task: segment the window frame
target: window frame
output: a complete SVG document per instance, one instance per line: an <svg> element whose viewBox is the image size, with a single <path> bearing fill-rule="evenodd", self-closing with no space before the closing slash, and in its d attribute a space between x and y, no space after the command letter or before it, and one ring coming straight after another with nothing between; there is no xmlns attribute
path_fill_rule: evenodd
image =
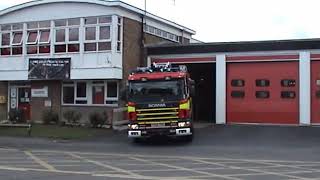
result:
<svg viewBox="0 0 320 180"><path fill-rule="evenodd" d="M1 32L1 38L0 36L1 41L0 45L2 49L3 48L11 47L12 36L12 32L10 31L3 31L5 32ZM9 41L9 45L4 45L2 44L3 36L2 38L3 34L9 34L9 39L10 37Z"/></svg>
<svg viewBox="0 0 320 180"><path fill-rule="evenodd" d="M116 81L106 81L105 84L105 101L118 101L119 99L119 83ZM117 97L108 97L108 83L117 83Z"/></svg>
<svg viewBox="0 0 320 180"><path fill-rule="evenodd" d="M84 46L84 53L101 52L108 52L112 51L112 37L113 31L112 20L113 22L112 16L101 16L97 17L87 17L83 19L90 18L95 18L97 19L96 24L84 24L83 42ZM109 27L110 31L109 39L100 39L100 28L102 27ZM86 29L89 28L95 28L96 32L95 33L95 40L86 40ZM110 49L104 50L99 50L99 43L109 43L111 44ZM87 44L92 44L95 43L95 50L90 51L85 48ZM111 21L106 23L102 23L100 22L100 18L111 18Z"/></svg>
<svg viewBox="0 0 320 180"><path fill-rule="evenodd" d="M62 87L61 92L62 96L61 97L61 104L63 105L74 105L75 103L75 83L70 84L68 83L69 84L63 83L62 82ZM64 100L64 88L66 87L72 87L73 89L73 94L74 92L73 97L73 102L72 104L70 103L65 103Z"/></svg>
<svg viewBox="0 0 320 180"><path fill-rule="evenodd" d="M11 42L11 46L15 46L14 47L18 46L22 46L23 44L23 31L13 31L12 34ZM13 40L14 42L15 33L21 33L21 38L19 43L14 43Z"/></svg>
<svg viewBox="0 0 320 180"><path fill-rule="evenodd" d="M38 44L39 34L39 30L27 30L27 31L26 45L37 45ZM27 41L29 40L29 35L30 37L31 32L37 32L37 35L35 40L31 42Z"/></svg>
<svg viewBox="0 0 320 180"><path fill-rule="evenodd" d="M120 82L115 80L103 80L102 79L100 83L95 83L95 81L93 80L88 80L86 81L83 80L79 81L70 81L62 82L61 91L61 105L64 106L101 106L114 107L118 107L119 105L119 98L120 94L119 90ZM104 104L94 104L93 101L93 87L95 87L96 86L103 86L104 88ZM65 103L64 102L64 96L63 91L64 87L73 87L74 89L74 99L73 104ZM108 86L106 85L110 82L116 82L117 84L117 97L107 97L107 96L108 90L107 92ZM77 83L82 83L80 82L85 82L86 84L86 98L77 98ZM86 104L82 104L76 103L77 100L82 101L87 101L87 103ZM107 103L108 101L111 102L115 102L113 103Z"/></svg>
<svg viewBox="0 0 320 180"><path fill-rule="evenodd" d="M84 28L82 27L81 26L81 18L72 18L70 19L61 19L61 21L65 21L65 25L61 26L56 26L56 25L53 27L54 31L54 52L52 53L57 54L75 54L80 53L81 49L80 48L80 43L81 35L80 37L81 28ZM65 37L64 42L56 42L56 36L57 30L62 30L63 28L65 35ZM76 41L70 41L70 31L71 29L75 29L77 28L78 30L78 40ZM61 46L64 45L65 47L65 51L63 52L56 52L56 46ZM69 45L77 45L78 47L78 51L69 51ZM70 25L69 20L74 20L77 19L79 20L79 24L71 24Z"/></svg>
<svg viewBox="0 0 320 180"><path fill-rule="evenodd" d="M51 30L49 29L40 29L38 35L39 33L39 44L38 42L39 45L48 44L50 45L51 39ZM43 42L41 42L41 36L43 32L46 32L44 31L48 32L49 30L49 33L48 40Z"/></svg>

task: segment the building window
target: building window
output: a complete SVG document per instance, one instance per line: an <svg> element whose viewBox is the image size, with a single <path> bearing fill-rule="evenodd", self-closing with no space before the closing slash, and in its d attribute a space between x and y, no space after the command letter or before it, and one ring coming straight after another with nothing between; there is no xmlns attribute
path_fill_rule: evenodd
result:
<svg viewBox="0 0 320 180"><path fill-rule="evenodd" d="M23 34L20 30L19 32L13 32L12 46L13 45L22 45L22 40Z"/></svg>
<svg viewBox="0 0 320 180"><path fill-rule="evenodd" d="M245 92L243 91L232 91L231 93L231 97L234 98L244 98L245 96Z"/></svg>
<svg viewBox="0 0 320 180"><path fill-rule="evenodd" d="M110 39L110 26L100 26L99 35L99 39L102 40L106 40Z"/></svg>
<svg viewBox="0 0 320 180"><path fill-rule="evenodd" d="M111 50L111 26L112 18L109 16L105 17L98 17L100 18L94 17L90 17L85 19L85 35L84 39L85 39L84 49L86 52L103 51L107 51Z"/></svg>
<svg viewBox="0 0 320 180"><path fill-rule="evenodd" d="M38 31L28 31L27 42L27 44L37 44L38 38Z"/></svg>
<svg viewBox="0 0 320 180"><path fill-rule="evenodd" d="M27 54L46 54L50 53L51 31L50 29L51 25L51 21L42 21L40 22L33 22L27 23L27 43L26 41L27 47Z"/></svg>
<svg viewBox="0 0 320 180"><path fill-rule="evenodd" d="M23 50L22 51L22 47L12 47L12 55L21 55Z"/></svg>
<svg viewBox="0 0 320 180"><path fill-rule="evenodd" d="M10 45L11 35L10 33L2 33L2 41L1 45L4 46L9 46Z"/></svg>
<svg viewBox="0 0 320 180"><path fill-rule="evenodd" d="M80 28L80 18L73 18L75 19L61 20L56 20L55 23L55 29L56 27L55 34L56 39L55 44L55 53L72 53L79 52L80 50L79 36Z"/></svg>
<svg viewBox="0 0 320 180"><path fill-rule="evenodd" d="M80 82L76 83L76 99L75 97L76 104L87 104L87 83L85 82Z"/></svg>
<svg viewBox="0 0 320 180"><path fill-rule="evenodd" d="M245 81L241 79L235 79L231 80L231 86L236 87L241 87L245 86Z"/></svg>
<svg viewBox="0 0 320 180"><path fill-rule="evenodd" d="M75 42L79 41L79 28L70 28L69 31L69 42L74 42L77 41Z"/></svg>
<svg viewBox="0 0 320 180"><path fill-rule="evenodd" d="M1 55L5 55L6 56L11 54L11 49L9 48L1 48Z"/></svg>
<svg viewBox="0 0 320 180"><path fill-rule="evenodd" d="M282 91L281 94L281 98L288 99L294 99L296 97L296 93L293 91Z"/></svg>
<svg viewBox="0 0 320 180"><path fill-rule="evenodd" d="M270 85L270 81L265 79L260 79L256 80L256 86L259 87L268 87Z"/></svg>
<svg viewBox="0 0 320 180"><path fill-rule="evenodd" d="M118 18L117 33L117 50L118 52L121 51L121 39L122 37L121 38L122 34L122 27L121 29L122 25L122 20L119 16Z"/></svg>
<svg viewBox="0 0 320 180"><path fill-rule="evenodd" d="M39 43L43 43L46 44L50 43L50 30L40 30L40 38Z"/></svg>
<svg viewBox="0 0 320 180"><path fill-rule="evenodd" d="M88 25L97 24L97 18L95 17L87 17L89 18L85 18L85 24Z"/></svg>
<svg viewBox="0 0 320 180"><path fill-rule="evenodd" d="M167 32L152 26L148 25L144 29L145 32L159 37L172 41L177 42L179 42L179 39L177 35Z"/></svg>
<svg viewBox="0 0 320 180"><path fill-rule="evenodd" d="M283 79L285 80L281 80L281 86L284 87L294 87L296 85L296 81L293 79Z"/></svg>
<svg viewBox="0 0 320 180"><path fill-rule="evenodd" d="M63 103L66 104L74 104L74 87L72 86L66 86L64 87L63 88Z"/></svg>
<svg viewBox="0 0 320 180"><path fill-rule="evenodd" d="M74 105L117 105L118 103L118 90L119 92L118 82L114 81L84 81L82 82L68 82L64 83L62 87L63 99L63 104Z"/></svg>
<svg viewBox="0 0 320 180"><path fill-rule="evenodd" d="M96 47L96 43L86 43L84 49L85 47L85 51L96 51L97 50Z"/></svg>
<svg viewBox="0 0 320 180"><path fill-rule="evenodd" d="M117 82L108 82L107 85L107 98L117 98L118 96L118 86Z"/></svg>
<svg viewBox="0 0 320 180"><path fill-rule="evenodd" d="M56 32L55 38L56 36L56 41L54 42L63 42L64 44L65 40L65 36L66 37L65 33L65 29L56 29L55 33Z"/></svg>
<svg viewBox="0 0 320 180"><path fill-rule="evenodd" d="M270 94L269 91L256 91L256 98L261 99L265 99L269 98Z"/></svg>
<svg viewBox="0 0 320 180"><path fill-rule="evenodd" d="M86 83L84 82L79 82L81 83L77 83L77 98L86 98Z"/></svg>
<svg viewBox="0 0 320 180"><path fill-rule="evenodd" d="M36 45L32 45L34 46L28 46L27 49L27 54L37 54L38 50L37 52L38 49Z"/></svg>
<svg viewBox="0 0 320 180"><path fill-rule="evenodd" d="M96 40L96 27L86 27L85 30L85 39L86 41L91 40Z"/></svg>
<svg viewBox="0 0 320 180"><path fill-rule="evenodd" d="M98 50L100 51L111 50L111 42L99 42L98 45Z"/></svg>
<svg viewBox="0 0 320 180"><path fill-rule="evenodd" d="M67 25L66 20L56 20L54 21L55 27L59 27L66 26Z"/></svg>

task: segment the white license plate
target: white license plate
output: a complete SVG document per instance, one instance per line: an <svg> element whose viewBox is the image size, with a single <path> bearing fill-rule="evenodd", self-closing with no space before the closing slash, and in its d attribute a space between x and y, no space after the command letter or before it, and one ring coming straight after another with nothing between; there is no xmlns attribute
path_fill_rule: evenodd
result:
<svg viewBox="0 0 320 180"><path fill-rule="evenodd" d="M156 124L151 124L151 128L152 127L156 128L165 127L165 123L158 123Z"/></svg>

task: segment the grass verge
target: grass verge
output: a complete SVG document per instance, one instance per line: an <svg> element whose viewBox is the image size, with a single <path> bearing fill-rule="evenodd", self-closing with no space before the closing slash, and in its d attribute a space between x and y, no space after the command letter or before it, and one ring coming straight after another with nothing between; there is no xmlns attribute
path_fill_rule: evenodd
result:
<svg viewBox="0 0 320 180"><path fill-rule="evenodd" d="M99 137L108 136L112 130L108 129L99 129L80 127L63 127L55 125L42 125L36 124L32 126L31 135L31 137L41 137L45 138L62 139L86 139L94 137ZM23 136L27 137L28 136L27 129L25 128L0 127L0 136L17 136L21 137Z"/></svg>

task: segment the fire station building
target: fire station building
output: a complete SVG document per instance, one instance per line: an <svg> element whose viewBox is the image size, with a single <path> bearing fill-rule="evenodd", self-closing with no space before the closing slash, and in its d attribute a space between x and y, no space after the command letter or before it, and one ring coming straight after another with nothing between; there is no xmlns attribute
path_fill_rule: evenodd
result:
<svg viewBox="0 0 320 180"><path fill-rule="evenodd" d="M320 39L308 39L306 40L291 40L269 41L192 44L179 46L175 45L157 46L150 46L147 48L148 54L148 63L157 62L170 62L174 64L183 64L187 65L188 69L196 83L195 110L197 119L222 124L242 123L263 124L309 125L320 125Z"/></svg>
<svg viewBox="0 0 320 180"><path fill-rule="evenodd" d="M38 0L19 5L0 11L0 120L7 119L9 110L16 109L22 109L27 120L40 121L43 110L52 109L62 115L64 111L75 110L82 112L82 119L88 119L89 112L111 110L120 105L119 96L119 91L124 84L129 71L143 64L145 55L144 45L158 43L166 43L183 44L188 43L195 32L188 28L149 13L125 3L118 1L86 0Z"/></svg>

